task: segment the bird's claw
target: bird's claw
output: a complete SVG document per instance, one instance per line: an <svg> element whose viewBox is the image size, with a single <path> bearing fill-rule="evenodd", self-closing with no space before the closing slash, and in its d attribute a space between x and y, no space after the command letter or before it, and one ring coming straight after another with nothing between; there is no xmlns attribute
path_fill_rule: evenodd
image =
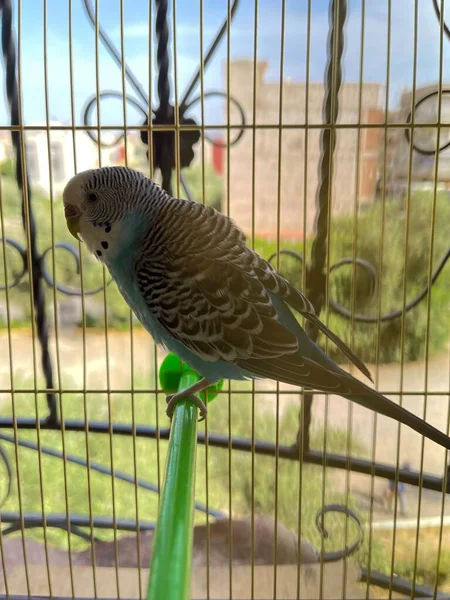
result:
<svg viewBox="0 0 450 600"><path fill-rule="evenodd" d="M178 402L182 400L189 400L195 404L200 412L200 417L199 422L205 420L207 413L207 408L206 406L199 397L192 393L179 392L177 393L171 394L166 397L167 406L166 411L167 416L172 419L175 408Z"/></svg>

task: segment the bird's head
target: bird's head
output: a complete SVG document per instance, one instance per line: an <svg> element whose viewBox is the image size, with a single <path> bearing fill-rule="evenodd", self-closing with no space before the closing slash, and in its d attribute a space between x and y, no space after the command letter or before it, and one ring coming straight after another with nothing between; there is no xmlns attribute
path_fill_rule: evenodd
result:
<svg viewBox="0 0 450 600"><path fill-rule="evenodd" d="M112 241L117 237L120 224L125 218L139 211L143 196L147 197L158 188L155 183L139 172L126 167L104 167L80 172L68 182L63 192L63 201L65 217L69 231L76 239L80 239L86 243L90 251L101 257Z"/></svg>

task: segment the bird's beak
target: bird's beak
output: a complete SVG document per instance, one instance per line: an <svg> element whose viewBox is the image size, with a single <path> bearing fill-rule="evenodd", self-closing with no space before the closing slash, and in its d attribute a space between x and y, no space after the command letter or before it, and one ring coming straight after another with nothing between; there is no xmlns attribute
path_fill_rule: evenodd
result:
<svg viewBox="0 0 450 600"><path fill-rule="evenodd" d="M67 226L70 232L75 239L79 240L79 225L80 213L78 209L74 206L70 204L64 204L64 210Z"/></svg>

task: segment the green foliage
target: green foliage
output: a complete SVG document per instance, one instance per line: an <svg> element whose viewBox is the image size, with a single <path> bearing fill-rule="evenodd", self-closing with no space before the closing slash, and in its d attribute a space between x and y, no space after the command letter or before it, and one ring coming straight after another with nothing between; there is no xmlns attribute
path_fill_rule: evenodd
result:
<svg viewBox="0 0 450 600"><path fill-rule="evenodd" d="M404 288L406 304L411 300L427 285L430 267L433 272L449 246L450 232L450 204L446 195L439 195L436 200L435 233L432 247L431 229L433 205L433 196L430 192L412 196L409 214L409 231L406 239L407 213L397 204L388 204L383 225L381 206L376 207L360 218L356 250L356 256L371 262L377 271L382 268L382 277L372 296L368 292L367 275L359 269L355 278L356 301L355 308L358 313L365 315L377 315L379 297L381 315L402 308L404 303ZM430 309L429 344L431 352L441 349L448 340L448 328L442 315L448 314L450 290L450 270L449 265L432 288ZM404 359L408 361L422 359L425 355L427 336L427 299L408 313L404 321ZM382 362L400 361L402 353L402 318L382 324L380 332L380 353ZM372 362L376 359L376 325L359 324L355 325L355 351L364 360ZM332 232L333 262L352 253L353 224L351 218L341 220ZM331 277L331 294L342 304L350 308L351 288L351 267L344 268ZM348 323L334 317L330 324L338 334L350 341ZM384 234L383 250L380 256L380 241Z"/></svg>
<svg viewBox="0 0 450 600"><path fill-rule="evenodd" d="M319 466L305 465L301 467L297 461L280 460L262 455L254 456L254 477L252 477L252 455L234 451L230 459L228 450L209 447L207 470L205 447L199 445L197 459L196 499L205 504L207 488L209 506L234 515L250 515L253 485L255 514L274 515L276 503L280 522L297 532L300 509L302 536L320 546L320 538L314 523L317 512L324 502L338 502L344 499L334 488L332 479ZM21 483L22 505L23 512L41 512L43 503L47 513L66 513L66 492L70 511L79 514L89 514L89 501L96 516L111 516L113 504L118 518L136 519L136 506L133 486L117 480L112 487L110 477L91 471L90 498L88 494L88 474L85 468L69 463L65 477L63 461L20 447L17 474ZM112 441L108 435L89 434L87 447L85 434L66 432L65 447L68 453L120 470L156 484L161 478L166 456L167 442L115 436ZM86 405L81 394L62 394L63 418L70 419L110 420L116 423L132 423L132 407L137 425L168 426L163 397L159 396L157 406L154 394L111 394L109 401L106 394L86 394ZM209 405L209 430L225 435L251 437L251 395L233 392L230 403L225 392ZM271 402L267 409L259 404L255 416L255 437L272 443L276 441L276 416ZM45 396L39 395L36 403L33 395L18 391L14 396L15 415L34 418L46 414ZM279 443L291 445L296 435L299 405L285 406L279 421ZM139 516L141 520L155 520L158 506L156 494L138 489ZM343 547L344 519L330 516L325 522L331 538L325 542L325 550ZM327 450L344 453L347 448L347 434L343 431L330 429L327 433ZM63 450L61 433L42 430L40 436L41 445ZM67 548L67 534L57 530L48 530L49 544ZM12 496L1 510L17 511L18 502L17 481L14 476ZM135 389L155 386L154 371L145 377L135 377ZM313 432L312 446L316 449L323 449L323 431L318 429ZM15 388L19 390L33 386L33 382L15 375ZM36 431L21 431L20 439L37 442ZM11 415L11 401L6 398L0 409L0 415ZM364 446L354 441L355 455L366 455ZM30 530L27 535L42 540L42 530ZM73 547L82 549L87 543L75 538ZM13 445L5 447L15 465ZM196 523L204 523L205 515L196 512ZM76 390L76 382L66 381L65 385ZM103 537L112 539L112 532L100 532ZM241 384L238 388L249 391L249 384ZM349 540L356 534L350 525ZM40 484L40 471L43 479L42 490ZM95 386L101 390L102 381Z"/></svg>
<svg viewBox="0 0 450 600"><path fill-rule="evenodd" d="M403 559L396 562L395 567L395 571L398 576L411 580L415 579L418 584L434 587L436 585L440 588L445 584L447 587L450 583L450 548L443 548L440 554L440 558L438 563L438 554L436 549L426 548L426 550L421 552L418 557L416 568L412 559ZM436 532L436 538L439 533Z"/></svg>
<svg viewBox="0 0 450 600"><path fill-rule="evenodd" d="M381 205L375 205L360 215L357 222L356 245L354 250L355 224L353 217L346 216L333 219L331 227L330 266L344 258L356 257L368 261L373 265L377 278L380 271L382 276L371 293L371 281L366 271L357 266L354 279L352 265L343 266L331 272L329 290L330 296L351 311L353 293L355 312L362 315L377 316L379 308L381 316L403 307L404 280L406 283L406 305L427 285L429 272L431 244L431 224L433 205L433 194L421 192L412 195L409 213L409 230L406 244L406 234L407 215L403 207L393 201L386 205L384 221ZM428 325L428 308L426 299L407 313L404 322L404 340L403 357L406 362L424 358L427 340L427 330L429 325L429 352L433 353L443 349L448 341L448 327L443 315L448 314L450 293L450 265L448 264L432 288L430 308L430 321ZM360 358L369 363L377 361L377 324L354 322L353 329L349 320L329 310L328 325L335 333L349 344ZM446 194L439 194L436 201L435 230L433 242L432 272L448 249L450 236L450 203ZM379 343L379 360L383 363L400 361L402 356L402 338L403 318L381 323ZM280 261L280 270L292 282L302 290L302 270L300 265L291 258L281 256ZM256 249L265 257L276 251L276 244L256 242ZM328 352L337 360L345 360L333 344L328 344ZM282 248L291 247L303 253L303 246L283 243ZM306 257L310 257L311 243L308 239ZM321 335L320 343L324 348L324 339ZM326 320L326 315L322 313L322 319Z"/></svg>
<svg viewBox="0 0 450 600"><path fill-rule="evenodd" d="M375 543L372 547L371 558L371 569L376 570L389 575L392 567L395 575L411 581L415 581L417 585L424 585L432 587L436 585L440 592L450 591L450 560L449 529L444 527L442 534L442 545L439 553L439 541L440 535L439 528L424 528L419 531L413 530L398 530L394 540L393 531L380 532L380 536L374 539ZM367 565L368 555L362 559ZM416 544L417 546L417 561L415 560Z"/></svg>
<svg viewBox="0 0 450 600"><path fill-rule="evenodd" d="M3 177L9 177L11 178L15 176L15 162L10 158L5 158L0 164L0 175Z"/></svg>

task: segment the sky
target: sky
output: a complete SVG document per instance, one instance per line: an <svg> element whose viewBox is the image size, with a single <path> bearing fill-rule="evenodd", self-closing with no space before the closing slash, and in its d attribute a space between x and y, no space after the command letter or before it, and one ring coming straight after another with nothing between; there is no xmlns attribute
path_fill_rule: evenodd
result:
<svg viewBox="0 0 450 600"><path fill-rule="evenodd" d="M391 0L391 57L387 62L388 0L349 0L349 11L345 32L344 81L359 82L361 70L363 81L385 84L388 63L390 74L389 108L396 108L402 90L412 86L414 57L414 32L417 31L417 85L435 83L439 77L440 36L439 23L433 11L432 0ZM43 123L47 118L71 124L69 0L47 0L47 43L44 47L44 0L21 0L20 48L22 111L25 124ZM153 105L157 106L155 40L149 41L149 0L123 0L123 39L125 60L135 74L145 94L149 95L149 80L152 86ZM200 0L177 0L175 7L176 23L176 56L177 74L175 87L173 32L174 4L169 0L172 99L176 88L180 99L200 62ZM86 15L82 0L72 0L73 95L75 124L81 124L83 107L96 91L95 32ZM285 0L284 77L296 81L304 81L306 76L308 0ZM258 0L257 58L268 62L267 81L277 81L280 77L282 0ZM323 81L328 29L328 0L311 0L311 28L310 81ZM254 50L255 0L241 0L231 26L230 45L230 58L252 58ZM120 0L99 0L99 22L120 51L121 45ZM227 13L228 0L203 0L204 46L209 46ZM122 72L101 46L98 59L100 91L122 91ZM223 68L227 55L227 40L225 36L205 73L205 91L224 89ZM120 100L109 100L102 103L101 118L104 125L123 124L123 109ZM209 101L205 105L207 123L223 123L223 112L217 102ZM2 72L1 83L3 100L0 104L0 126L9 123ZM450 56L450 40L443 38L443 80L448 69ZM142 116L132 108L127 108L128 125L142 123ZM446 0L448 7L443 10L450 25L450 0ZM18 30L17 2L14 1L16 34ZM134 90L126 83L126 92L137 99ZM153 63L149 63L149 47L152 47ZM417 23L413 16L417 2ZM47 57L47 71L44 67L45 53ZM154 9L151 26L154 32ZM361 44L363 22L364 45ZM365 58L361 66L361 49ZM48 106L46 111L46 77Z"/></svg>

